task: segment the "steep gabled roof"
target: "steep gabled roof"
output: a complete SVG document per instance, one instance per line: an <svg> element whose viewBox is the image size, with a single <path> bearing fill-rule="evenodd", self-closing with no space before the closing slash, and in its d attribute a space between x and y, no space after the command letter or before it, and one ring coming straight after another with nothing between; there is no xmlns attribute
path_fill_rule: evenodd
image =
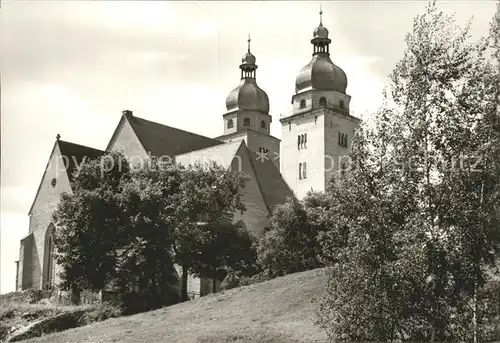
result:
<svg viewBox="0 0 500 343"><path fill-rule="evenodd" d="M70 181L72 180L72 174L75 169L77 164L79 165L83 160L83 158L89 159L95 158L101 156L104 152L100 150L77 144L57 139L53 147L48 160L43 174L28 214L31 213L41 188L44 179L49 166L56 147L59 147L60 152L62 156L67 156L64 160L67 175Z"/></svg>
<svg viewBox="0 0 500 343"><path fill-rule="evenodd" d="M193 151L175 156L176 162L185 165L193 164L196 162L203 162L214 161L221 165L225 168L229 168L239 149L242 144L244 144L244 141L237 141L228 143L221 144L203 149Z"/></svg>
<svg viewBox="0 0 500 343"><path fill-rule="evenodd" d="M65 141L59 140L58 143L60 151L62 156L64 156L66 166L66 170L68 177L71 181L73 177L72 175L77 165L79 165L85 160L86 161L97 158L103 155L104 153L103 151L89 147Z"/></svg>
<svg viewBox="0 0 500 343"><path fill-rule="evenodd" d="M249 151L250 156L253 164L262 193L271 212L273 211L277 205L284 203L287 197L294 197L293 192L283 178L276 165L271 161L272 156L265 156L268 158L264 158L255 152Z"/></svg>
<svg viewBox="0 0 500 343"><path fill-rule="evenodd" d="M187 165L196 162L206 162L210 160L214 160L226 168L228 168L242 145L249 155L253 169L257 179L257 183L268 208L271 213L277 205L284 203L287 197L294 197L293 192L283 178L278 169L271 159L271 156L263 158L258 154L249 150L244 140L241 140L199 150L179 155L175 157L177 162Z"/></svg>
<svg viewBox="0 0 500 343"><path fill-rule="evenodd" d="M223 144L223 142L203 136L195 134L182 130L157 123L131 115L126 116L133 129L146 150L154 156L175 156L192 151Z"/></svg>

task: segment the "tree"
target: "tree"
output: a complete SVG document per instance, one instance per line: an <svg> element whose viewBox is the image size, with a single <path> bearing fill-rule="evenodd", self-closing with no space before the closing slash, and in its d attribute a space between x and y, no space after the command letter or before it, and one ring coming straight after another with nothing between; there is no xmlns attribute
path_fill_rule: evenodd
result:
<svg viewBox="0 0 500 343"><path fill-rule="evenodd" d="M173 262L174 258L172 246L174 229L176 224L174 196L179 192L183 169L175 165L163 166L156 161L152 161L132 174L132 180L123 186L123 190L120 198L123 212L128 219L124 224L123 231L124 239L127 244L123 246L118 261L118 279L123 294L129 291L135 292L143 299L144 307L140 310L157 308L175 303L179 300L178 282Z"/></svg>
<svg viewBox="0 0 500 343"><path fill-rule="evenodd" d="M215 293L217 287L217 281L222 282L227 274L228 270L239 272L242 276L251 276L255 271L256 258L255 239L250 231L240 225L231 223L223 223L205 223L198 225L197 230L191 233L196 233L196 238L191 246L193 254L197 256L189 267L189 271L195 276L208 278L212 280L212 288Z"/></svg>
<svg viewBox="0 0 500 343"><path fill-rule="evenodd" d="M489 113L495 102L491 94L490 69L484 58L482 45L468 43L468 27L460 28L433 3L414 22L413 30L406 38L407 50L391 75L391 82L385 93L385 102L374 118L374 126L362 128L355 139L349 155L354 162L348 176L332 182L331 189L334 209L333 233L326 233L322 241L324 254L328 255L332 237L343 227L348 229L347 246L329 259L334 262L332 276L320 311L319 322L333 338L380 340L410 339L417 340L463 340L470 336L471 321L464 320L463 312L472 313L467 306L473 290L487 278L485 271L492 263L499 243L494 208L498 209L498 173L499 143L489 122L498 122ZM486 162L478 165L479 172L473 170L470 158L479 156ZM480 190L483 183L491 188L486 205L486 193ZM468 284L477 284L467 290L460 286ZM353 283L363 286L353 288Z"/></svg>
<svg viewBox="0 0 500 343"><path fill-rule="evenodd" d="M247 178L243 173L227 170L214 162L204 164L196 163L187 167L182 174L182 180L179 191L175 196L173 201L176 205L175 215L176 221L174 232L174 242L173 247L176 261L182 266L181 295L181 301L187 300L187 279L188 271L191 270L200 275L209 272L199 266L207 261L199 260L199 251L204 252L203 259L210 255L218 258L218 252L210 249L217 249L217 246L212 244L210 239L205 240L206 246L200 246L199 236L212 236L212 240L217 241L214 237L218 237L217 231L202 231L200 223L210 224L209 229L214 230L225 227L234 221L234 215L238 212L242 213L245 209L242 199L241 188L245 186ZM212 266L218 264L221 260L217 261Z"/></svg>
<svg viewBox="0 0 500 343"><path fill-rule="evenodd" d="M318 230L322 229L324 225L320 205L322 202L321 195L313 194L306 198L305 203L308 207L306 208L303 203L294 198L290 198L283 204L277 207L272 215L270 227L260 240L258 250L259 263L268 277L274 277L316 268L321 266L319 255L319 246L317 240ZM313 213L312 220L308 217L309 209ZM313 206L312 209L308 206Z"/></svg>
<svg viewBox="0 0 500 343"><path fill-rule="evenodd" d="M124 156L118 153L111 153L99 159L85 161L80 170L73 175L72 188L72 194L62 194L61 201L53 215L56 228L53 234L56 251L55 259L62 267L62 282L60 286L64 289L72 289L77 293L82 289L100 290L110 278L115 274L116 250L122 242L118 238L120 234L119 230L123 222L118 195L121 191L123 182L130 179L130 170Z"/></svg>

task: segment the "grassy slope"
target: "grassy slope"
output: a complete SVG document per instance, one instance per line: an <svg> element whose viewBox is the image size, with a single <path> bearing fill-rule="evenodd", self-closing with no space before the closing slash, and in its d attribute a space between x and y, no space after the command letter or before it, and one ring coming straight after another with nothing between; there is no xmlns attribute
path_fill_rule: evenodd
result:
<svg viewBox="0 0 500 343"><path fill-rule="evenodd" d="M72 343L95 342L146 342L150 343L163 342L173 343L178 342L216 343L231 342L235 343L250 342L300 342L327 341L325 333L313 324L314 313L326 283L326 276L323 268L278 278L267 282L239 288L154 311L131 316L112 319L99 323L33 339L25 342Z"/></svg>

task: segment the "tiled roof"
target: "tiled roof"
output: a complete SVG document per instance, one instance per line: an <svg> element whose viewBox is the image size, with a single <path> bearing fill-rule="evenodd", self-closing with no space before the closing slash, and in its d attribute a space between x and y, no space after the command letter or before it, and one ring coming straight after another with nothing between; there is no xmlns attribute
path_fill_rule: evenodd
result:
<svg viewBox="0 0 500 343"><path fill-rule="evenodd" d="M87 161L96 158L104 154L104 152L100 150L85 146L60 140L57 142L62 156L65 156L65 163L70 162L66 165L66 169L69 179L72 180L72 174L75 169L76 165L80 165L85 157L85 161Z"/></svg>
<svg viewBox="0 0 500 343"><path fill-rule="evenodd" d="M127 118L136 134L146 150L154 156L174 156L193 151L221 144L223 144L223 142L203 136L195 134L182 130L133 116L129 115Z"/></svg>
<svg viewBox="0 0 500 343"><path fill-rule="evenodd" d="M265 159L259 158L259 154L249 151L244 141L236 141L179 155L175 157L176 162L186 165L192 164L196 162L206 162L212 160L217 162L226 168L228 168L242 144L248 153L256 175L258 184L263 196L271 213L277 205L284 203L287 197L293 197L294 195L292 191L284 180L277 167L270 158Z"/></svg>
<svg viewBox="0 0 500 343"><path fill-rule="evenodd" d="M214 161L221 165L225 168L229 168L237 152L243 141L237 141L235 142L227 143L207 148L189 152L184 154L178 155L175 158L176 162L185 165L193 164L196 162L203 162Z"/></svg>
<svg viewBox="0 0 500 343"><path fill-rule="evenodd" d="M50 162L55 150L58 145L61 155L68 157L63 160L65 165L67 174L70 181L72 180L72 174L75 169L76 165L81 163L84 157L86 157L86 160L94 158L101 156L104 152L100 150L77 144L60 140L61 139L56 140L47 163L39 185L34 199L30 208L29 213L31 213L44 179L49 166Z"/></svg>
<svg viewBox="0 0 500 343"><path fill-rule="evenodd" d="M271 212L272 212L277 205L284 203L287 197L294 197L293 192L283 178L278 169L271 159L274 157L263 158L256 153L251 151L249 151L250 156L264 197Z"/></svg>

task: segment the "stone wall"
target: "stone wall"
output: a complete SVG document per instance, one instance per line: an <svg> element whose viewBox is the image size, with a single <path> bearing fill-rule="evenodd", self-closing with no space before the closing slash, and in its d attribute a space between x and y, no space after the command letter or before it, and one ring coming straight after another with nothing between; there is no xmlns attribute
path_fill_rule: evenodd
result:
<svg viewBox="0 0 500 343"><path fill-rule="evenodd" d="M37 194L30 212L30 218L29 231L33 236L33 246L31 260L32 265L29 269L26 257L26 245L24 256L22 269L23 277L23 282L25 282L24 277L28 277L28 270L31 269L31 287L36 288L43 288L44 259L47 231L52 221L52 215L60 201L61 194L65 192L71 192L68 176L64 167L64 162L60 150L56 142L47 169L44 174ZM23 288L29 287L27 282ZM56 276L56 282L58 281Z"/></svg>

